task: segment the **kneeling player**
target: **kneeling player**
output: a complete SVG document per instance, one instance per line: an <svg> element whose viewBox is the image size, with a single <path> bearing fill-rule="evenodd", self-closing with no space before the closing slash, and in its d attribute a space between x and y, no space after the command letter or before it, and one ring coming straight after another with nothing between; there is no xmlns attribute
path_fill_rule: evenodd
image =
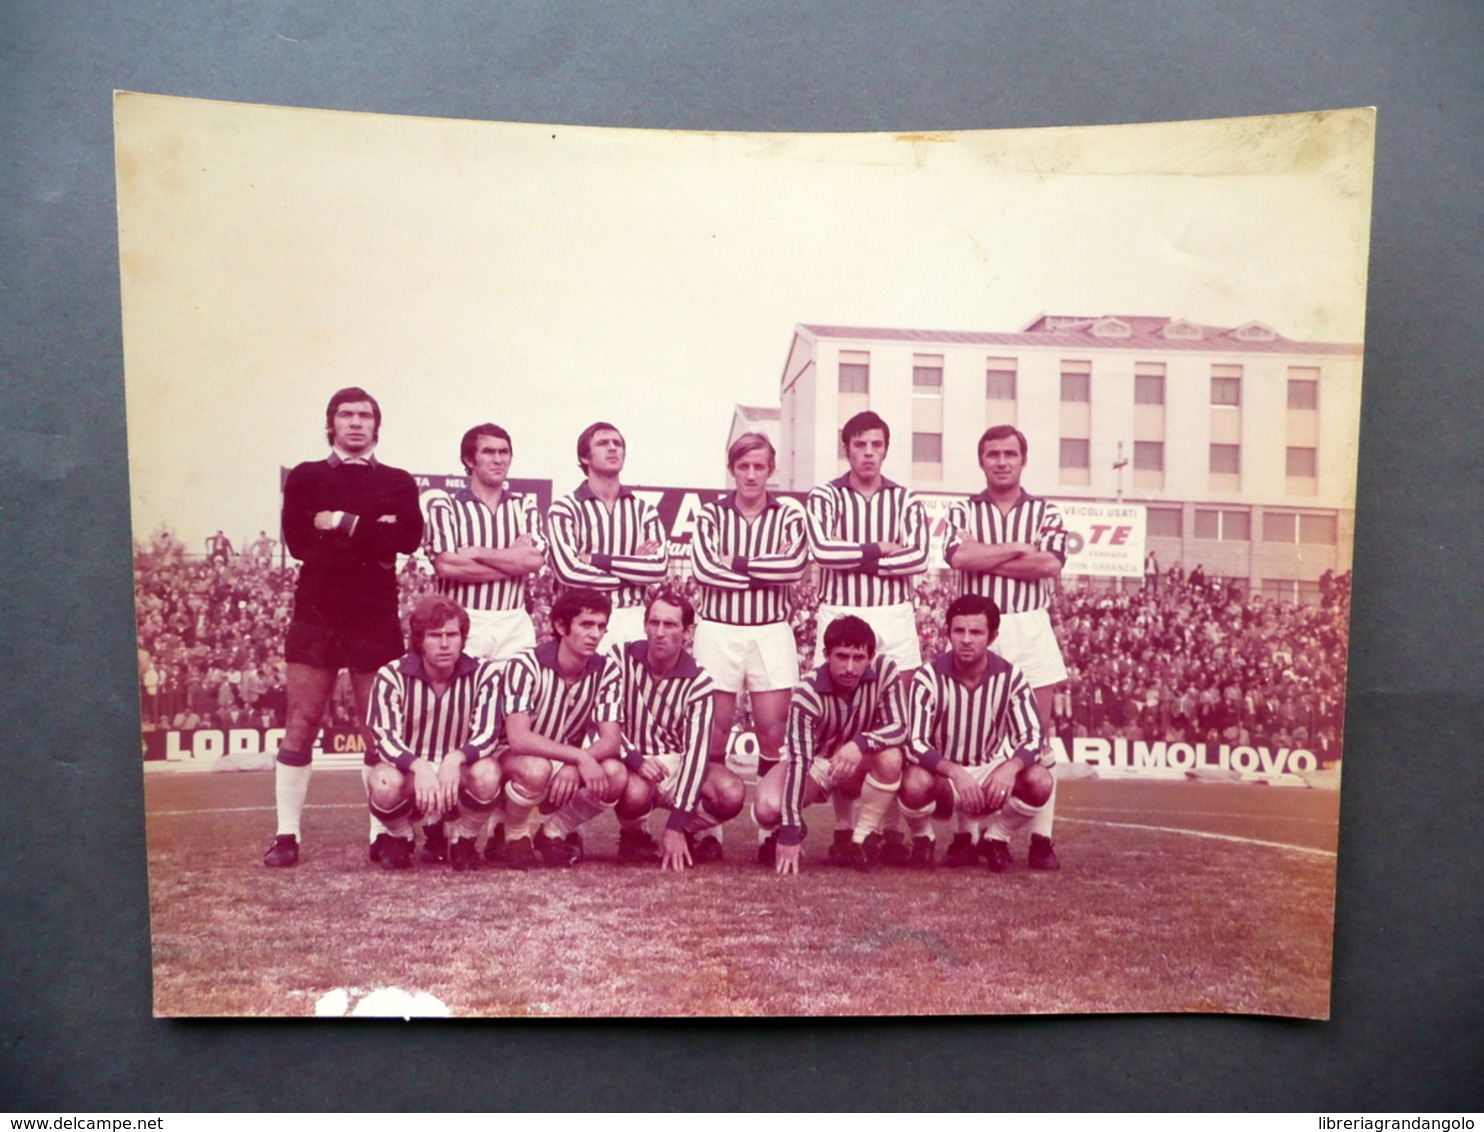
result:
<svg viewBox="0 0 1484 1132"><path fill-rule="evenodd" d="M695 625L695 610L686 598L667 588L649 603L645 616L645 640L624 644L615 655L621 670L623 717L623 757L630 776L617 812L621 823L619 860L628 863L649 863L658 859L661 868L682 871L688 866L721 859L721 843L709 832L739 813L745 801L745 784L722 763L707 761L714 715L714 685L686 649ZM671 811L656 855L640 822L656 804Z"/></svg>
<svg viewBox="0 0 1484 1132"><path fill-rule="evenodd" d="M982 852L992 872L1006 872L1012 867L1008 837L1030 821L1051 796L1055 780L1040 762L1041 732L1034 693L1020 671L988 649L999 630L999 610L989 598L966 594L953 602L947 613L951 650L916 672L911 691L909 765L902 779L899 802L913 835L912 866L926 869L934 865L933 815L948 816L956 806L969 815L994 814L985 831Z"/></svg>
<svg viewBox="0 0 1484 1132"><path fill-rule="evenodd" d="M445 597L427 596L420 600L410 616L411 652L379 669L372 684L367 724L373 739L365 773L369 809L386 828L373 845L372 858L388 869L406 869L412 864L413 824L420 816L435 817L459 802L468 810L486 813L498 795L501 774L491 752L495 745L499 668L462 652L469 630L469 616L459 604ZM477 869L479 860L474 847L478 823L464 829L462 819L449 853L454 870Z"/></svg>
<svg viewBox="0 0 1484 1132"><path fill-rule="evenodd" d="M801 856L804 807L837 795L859 799L853 828L836 829L829 860L870 871L878 866L876 832L901 783L906 732L901 687L894 662L888 657L875 658L875 635L864 619L849 614L831 621L824 634L825 662L793 690L786 733L787 759L772 769L758 786L754 815L760 827L779 830L774 863L778 874L797 873Z"/></svg>
<svg viewBox="0 0 1484 1132"><path fill-rule="evenodd" d="M525 869L536 863L534 843L539 809L549 813L576 801L591 807L594 815L616 804L629 778L620 759L620 677L617 661L599 652L612 607L608 597L591 589L566 590L551 607L551 623L558 638L517 654L503 671L504 731L499 765L506 779L507 867ZM574 865L582 855L576 827L543 837L543 856L548 864Z"/></svg>

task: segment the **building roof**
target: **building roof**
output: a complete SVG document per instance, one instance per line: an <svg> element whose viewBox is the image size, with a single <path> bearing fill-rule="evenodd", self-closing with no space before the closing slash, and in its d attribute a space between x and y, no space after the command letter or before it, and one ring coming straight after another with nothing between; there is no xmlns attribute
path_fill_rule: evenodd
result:
<svg viewBox="0 0 1484 1132"><path fill-rule="evenodd" d="M735 414L746 420L755 421L777 420L781 419L781 410L775 407L749 406L738 404L735 407Z"/></svg>
<svg viewBox="0 0 1484 1132"><path fill-rule="evenodd" d="M1165 316L1112 315L1086 316L1042 314L1019 332L956 331L800 324L802 329L819 338L992 346L1046 346L1078 350L1102 349L1297 354L1362 354L1361 344L1294 340L1284 337L1263 323L1251 322L1235 327L1218 327Z"/></svg>

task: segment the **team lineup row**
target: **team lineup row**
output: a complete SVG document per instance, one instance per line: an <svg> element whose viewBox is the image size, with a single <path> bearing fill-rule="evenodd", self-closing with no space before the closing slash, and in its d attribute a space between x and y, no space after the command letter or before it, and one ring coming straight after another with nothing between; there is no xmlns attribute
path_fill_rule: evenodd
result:
<svg viewBox="0 0 1484 1132"><path fill-rule="evenodd" d="M726 456L737 489L702 510L692 544L700 613L673 591L646 604L645 595L669 570L659 517L620 481L627 451L620 431L603 421L582 431L576 450L586 480L539 519L531 498L507 489L514 446L506 430L487 423L468 430L460 447L469 487L430 505L426 533L412 477L376 460L381 409L366 391L349 387L334 394L325 412L330 458L298 465L284 482L283 531L286 548L301 562L286 649L288 720L275 767L279 831L263 860L272 868L296 865L312 749L337 672L348 668L367 742L373 857L391 868L410 863L414 813L430 821L424 854L471 868L477 836L498 821L485 853L521 868L536 858L569 865L581 855L579 826L609 807L618 811L621 857L679 868L720 854L712 829L741 811L746 788L721 760L741 691L747 691L761 753L754 813L765 841L758 854L784 873L798 870L803 806L829 798L836 814L831 859L860 866L933 861L931 815L954 809L958 826L946 860L1008 868L1008 833L1029 825L1031 867L1059 868L1050 836L1055 790L1042 747L1052 690L1066 676L1047 611L1065 553L1065 533L1056 506L1021 489L1026 438L1008 425L988 430L978 444L987 490L952 507L944 556L960 575L962 595L947 614L950 652L922 666L909 584L928 567L928 525L920 502L882 474L891 431L875 413L856 414L840 431L849 473L810 492L803 514L767 493L775 451L761 433L740 436ZM425 545L437 573L440 605L415 610L407 655L396 607L396 557ZM813 559L819 569L817 668L800 681L785 596ZM557 639L538 646L525 606L525 579L548 559L562 591L551 611ZM671 810L659 845L649 835L644 816L657 804ZM893 828L899 810L913 843Z"/></svg>

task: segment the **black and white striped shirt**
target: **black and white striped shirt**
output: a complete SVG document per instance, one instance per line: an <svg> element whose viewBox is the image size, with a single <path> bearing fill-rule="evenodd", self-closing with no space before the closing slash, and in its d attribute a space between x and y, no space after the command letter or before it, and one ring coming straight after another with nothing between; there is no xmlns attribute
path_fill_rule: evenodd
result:
<svg viewBox="0 0 1484 1132"><path fill-rule="evenodd" d="M905 691L896 664L888 657L878 655L850 694L836 689L826 662L798 683L792 693L785 731L786 766L780 844L798 844L802 825L803 798L813 760L818 757L830 758L841 745L853 740L867 756L892 747L904 747L907 737L904 698Z"/></svg>
<svg viewBox="0 0 1484 1132"><path fill-rule="evenodd" d="M425 550L434 561L439 553L456 552L459 547L508 548L523 534L531 535L537 547L545 550L535 495L505 491L497 508L491 509L467 487L450 496L436 496L429 502ZM467 610L506 611L525 609L527 580L523 577L480 582L465 582L438 576L437 591L458 602Z"/></svg>
<svg viewBox="0 0 1484 1132"><path fill-rule="evenodd" d="M699 613L705 620L735 625L761 625L786 620L790 584L802 578L807 568L808 547L802 512L793 504L768 495L762 512L750 520L737 509L735 491L701 508L692 536L691 546L694 575L701 586Z"/></svg>
<svg viewBox="0 0 1484 1132"><path fill-rule="evenodd" d="M666 676L655 677L648 663L649 641L630 641L612 654L622 673L623 760L630 770L638 772L646 756L681 755L681 764L667 829L683 830L699 802L701 785L706 769L714 710L714 686L708 674L684 651Z"/></svg>
<svg viewBox="0 0 1484 1132"><path fill-rule="evenodd" d="M850 487L848 475L812 489L807 499L807 527L812 555L822 568L819 581L819 601L824 604L858 607L890 605L912 600L911 576L926 572L931 537L923 506L908 489L883 478L877 491L868 498ZM901 543L905 549L884 556L875 544L883 540Z"/></svg>
<svg viewBox="0 0 1484 1132"><path fill-rule="evenodd" d="M949 509L943 549L944 559L951 565L959 547L965 540L994 545L1009 542L1027 543L1054 554L1065 564L1067 535L1061 513L1052 501L1023 492L1008 513L1002 513L985 491L955 503ZM1055 591L1052 579L1022 580L985 571L958 570L961 594L977 594L991 598L1002 613L1021 613L1050 607Z"/></svg>
<svg viewBox="0 0 1484 1132"><path fill-rule="evenodd" d="M585 482L570 495L554 502L548 511L547 528L552 569L562 588L591 588L607 593L616 609L642 605L646 586L664 581L668 568L666 535L657 512L627 488L622 488L611 512ZM659 543L657 550L642 557L635 553L637 546L652 541ZM580 554L590 554L590 563L581 562Z"/></svg>
<svg viewBox="0 0 1484 1132"><path fill-rule="evenodd" d="M412 653L379 668L372 684L367 723L373 738L373 751L367 752L366 763L389 762L405 772L418 757L436 760L456 749L462 751L466 763L492 752L499 729L499 667L461 653L454 667L451 680L441 694L434 691L421 656Z"/></svg>
<svg viewBox="0 0 1484 1132"><path fill-rule="evenodd" d="M532 730L545 738L573 747L584 747L590 725L621 719L621 680L619 667L611 656L600 652L589 658L583 671L576 681L569 683L558 669L559 640L552 640L521 651L507 663L502 676L501 706L502 718L519 713L529 716ZM509 741L502 734L502 743Z"/></svg>
<svg viewBox="0 0 1484 1132"><path fill-rule="evenodd" d="M951 651L915 671L911 689L909 757L931 771L944 759L969 767L995 762L1002 744L1009 741L1013 755L1029 764L1037 759L1041 746L1041 731L1034 694L1022 672L994 653L988 654L986 672L977 687L969 688L957 676Z"/></svg>

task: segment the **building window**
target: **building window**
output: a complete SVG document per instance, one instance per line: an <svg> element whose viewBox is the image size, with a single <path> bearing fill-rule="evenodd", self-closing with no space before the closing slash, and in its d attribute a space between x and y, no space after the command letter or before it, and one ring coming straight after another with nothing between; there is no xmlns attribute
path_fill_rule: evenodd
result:
<svg viewBox="0 0 1484 1132"><path fill-rule="evenodd" d="M1165 401L1165 377L1163 364L1140 363L1136 365L1134 403L1148 405L1163 405Z"/></svg>
<svg viewBox="0 0 1484 1132"><path fill-rule="evenodd" d="M869 352L841 351L839 365L839 393L869 395Z"/></svg>
<svg viewBox="0 0 1484 1132"><path fill-rule="evenodd" d="M1289 371L1287 407L1291 410L1300 410L1315 411L1318 407L1318 378L1298 377L1293 375L1305 372L1318 372L1316 371L1306 371L1295 368Z"/></svg>
<svg viewBox="0 0 1484 1132"><path fill-rule="evenodd" d="M1213 376L1211 380L1211 402L1213 406L1239 407L1241 403L1241 377L1221 377Z"/></svg>
<svg viewBox="0 0 1484 1132"><path fill-rule="evenodd" d="M1263 526L1263 538L1265 542L1289 544L1337 545L1337 518L1333 515L1269 511L1264 513Z"/></svg>
<svg viewBox="0 0 1484 1132"><path fill-rule="evenodd" d="M1060 468L1065 469L1076 469L1085 470L1090 468L1090 442L1086 439L1073 439L1063 438L1060 442Z"/></svg>
<svg viewBox="0 0 1484 1132"><path fill-rule="evenodd" d="M1146 512L1147 534L1151 537L1183 538L1183 514L1179 508L1148 507Z"/></svg>
<svg viewBox="0 0 1484 1132"><path fill-rule="evenodd" d="M1221 364L1213 364L1211 379L1211 402L1212 406L1241 407L1241 383L1244 369L1241 365Z"/></svg>
<svg viewBox="0 0 1484 1132"><path fill-rule="evenodd" d="M1061 366L1061 401L1072 403L1090 403L1090 379L1091 363L1086 361L1064 361Z"/></svg>
<svg viewBox="0 0 1484 1132"><path fill-rule="evenodd" d="M1317 581L1264 578L1262 584L1262 597L1282 602L1316 605L1321 601L1321 591Z"/></svg>
<svg viewBox="0 0 1484 1132"><path fill-rule="evenodd" d="M943 385L943 356L916 355L913 360L913 392L915 396L941 397Z"/></svg>
<svg viewBox="0 0 1484 1132"><path fill-rule="evenodd" d="M1299 518L1299 530L1298 535L1300 543L1333 546L1337 544L1337 517L1333 515L1301 514Z"/></svg>
<svg viewBox="0 0 1484 1132"><path fill-rule="evenodd" d="M986 362L986 400L1015 401L1017 394L1017 375L1016 360L1012 358L988 358Z"/></svg>
<svg viewBox="0 0 1484 1132"><path fill-rule="evenodd" d="M1288 477L1299 478L1315 478L1317 474L1317 456L1316 449L1311 447L1291 447L1286 448L1286 473Z"/></svg>
<svg viewBox="0 0 1484 1132"><path fill-rule="evenodd" d="M1134 445L1133 464L1135 470L1155 471L1162 472L1164 468L1164 444L1160 442L1135 441Z"/></svg>
<svg viewBox="0 0 1484 1132"><path fill-rule="evenodd" d="M1263 542L1295 544L1297 538L1297 515L1293 513L1268 511L1264 513L1262 529Z"/></svg>
<svg viewBox="0 0 1484 1132"><path fill-rule="evenodd" d="M1249 541L1251 532L1250 512L1233 510L1214 510L1196 509L1194 538L1224 541Z"/></svg>
<svg viewBox="0 0 1484 1132"><path fill-rule="evenodd" d="M1229 444L1210 444L1209 471L1214 474L1240 475L1240 446Z"/></svg>
<svg viewBox="0 0 1484 1132"><path fill-rule="evenodd" d="M914 432L912 438L912 460L914 464L940 464L942 460L942 435L938 433L928 433Z"/></svg>

